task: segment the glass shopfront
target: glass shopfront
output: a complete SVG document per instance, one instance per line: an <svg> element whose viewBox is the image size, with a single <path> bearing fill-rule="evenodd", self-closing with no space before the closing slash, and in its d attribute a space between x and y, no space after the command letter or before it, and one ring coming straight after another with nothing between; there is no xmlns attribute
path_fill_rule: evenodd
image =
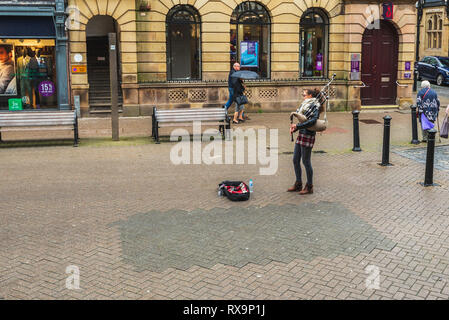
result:
<svg viewBox="0 0 449 320"><path fill-rule="evenodd" d="M300 58L300 73L301 77L318 77L320 78L325 77L327 68L327 38L328 20L325 14L321 9L313 8L305 12L300 23L300 35L301 39L300 46L301 53Z"/></svg>
<svg viewBox="0 0 449 320"><path fill-rule="evenodd" d="M240 63L242 70L249 70L257 72L261 78L270 78L270 70L270 18L266 9L260 3L249 1L240 4L234 11L231 17L230 40L230 55L231 67L236 62Z"/></svg>
<svg viewBox="0 0 449 320"><path fill-rule="evenodd" d="M0 39L0 110L25 110L58 108L56 89L55 44L55 40L51 39Z"/></svg>

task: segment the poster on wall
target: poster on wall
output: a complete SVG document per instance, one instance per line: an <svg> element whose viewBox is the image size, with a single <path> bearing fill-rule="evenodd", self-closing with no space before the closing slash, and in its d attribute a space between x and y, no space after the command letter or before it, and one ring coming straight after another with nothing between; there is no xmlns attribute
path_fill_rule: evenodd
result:
<svg viewBox="0 0 449 320"><path fill-rule="evenodd" d="M240 53L241 51L240 59L240 63L241 67L258 67L259 55L259 46L258 41L243 41L241 42L240 43Z"/></svg>
<svg viewBox="0 0 449 320"><path fill-rule="evenodd" d="M17 95L17 90L15 70L15 66L14 59L15 61L14 52L14 46L10 44L0 44L0 95L5 96L11 95L13 96Z"/></svg>

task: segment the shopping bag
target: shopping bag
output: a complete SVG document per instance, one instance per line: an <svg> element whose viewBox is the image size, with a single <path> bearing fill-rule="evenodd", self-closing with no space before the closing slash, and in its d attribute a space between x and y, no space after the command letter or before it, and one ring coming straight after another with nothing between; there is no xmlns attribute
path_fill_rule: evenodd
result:
<svg viewBox="0 0 449 320"><path fill-rule="evenodd" d="M448 139L449 126L448 115L446 115L443 121L442 125L440 129L440 137Z"/></svg>
<svg viewBox="0 0 449 320"><path fill-rule="evenodd" d="M428 119L423 112L422 114L421 112L421 125L423 130L429 130L433 128L435 124L430 121Z"/></svg>

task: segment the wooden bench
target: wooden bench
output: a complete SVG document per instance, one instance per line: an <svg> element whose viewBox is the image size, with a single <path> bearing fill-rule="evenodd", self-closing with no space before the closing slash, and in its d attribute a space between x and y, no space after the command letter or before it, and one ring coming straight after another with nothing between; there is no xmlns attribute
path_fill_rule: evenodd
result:
<svg viewBox="0 0 449 320"><path fill-rule="evenodd" d="M2 132L29 131L58 130L74 130L74 147L78 146L79 137L78 134L78 120L76 111L51 111L53 112L45 111L8 111L6 112L0 112L0 142L2 142L1 135Z"/></svg>
<svg viewBox="0 0 449 320"><path fill-rule="evenodd" d="M212 108L190 109L166 110L159 110L155 107L153 107L152 124L152 137L159 143L159 127L192 126L194 121L199 121L207 123L209 125L213 125L215 124L219 126L219 130L222 134L226 138L227 129L230 129L230 119L225 108Z"/></svg>

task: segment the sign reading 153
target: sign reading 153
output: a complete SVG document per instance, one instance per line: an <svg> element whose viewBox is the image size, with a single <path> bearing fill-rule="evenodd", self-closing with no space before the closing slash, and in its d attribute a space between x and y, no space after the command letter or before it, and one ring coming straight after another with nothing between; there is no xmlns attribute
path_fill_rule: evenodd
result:
<svg viewBox="0 0 449 320"><path fill-rule="evenodd" d="M392 20L393 18L393 10L394 6L392 2L382 3L383 12L382 15L384 20Z"/></svg>

